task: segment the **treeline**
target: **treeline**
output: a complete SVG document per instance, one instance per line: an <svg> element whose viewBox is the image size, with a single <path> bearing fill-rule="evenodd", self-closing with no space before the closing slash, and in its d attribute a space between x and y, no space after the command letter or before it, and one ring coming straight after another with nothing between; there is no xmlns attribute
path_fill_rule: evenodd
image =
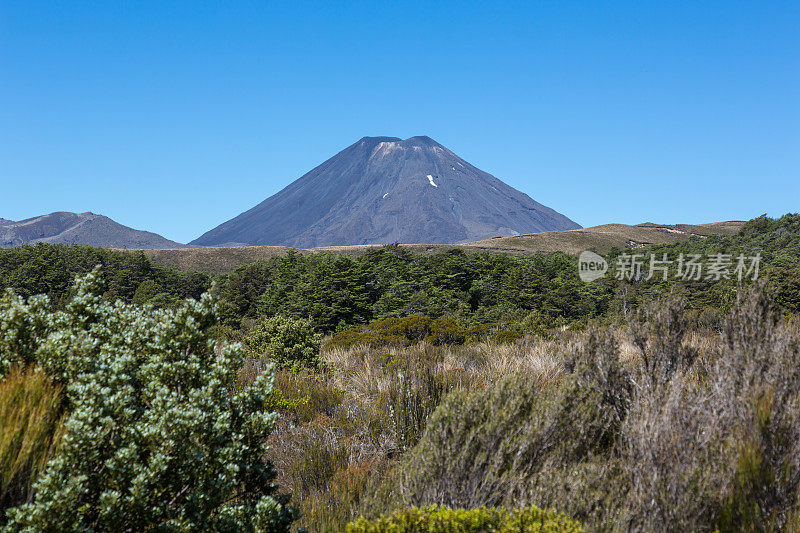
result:
<svg viewBox="0 0 800 533"><path fill-rule="evenodd" d="M699 326L712 326L733 304L739 287L752 282L752 274L740 282L733 270L738 255L759 256L759 278L768 278L779 303L790 312L800 312L800 214L774 219L763 216L746 223L740 233L732 236L694 237L682 243L629 250L614 250L605 256L612 268L623 254L639 254L645 264L638 277L617 279L612 271L599 280L588 283L579 280L576 258L562 253L523 256L494 253L465 253L461 248L430 256L412 253L396 244L374 249L354 257L320 253L312 255L293 253L267 261L246 265L222 277L222 317L229 325L245 319L279 314L299 318L311 317L315 326L325 333L382 319L419 315L435 318L450 317L464 327L497 322L539 321L546 328L598 318L613 322L644 303L674 291L683 293ZM705 271L697 281L677 278L674 264L666 281L658 274L647 280L648 259L651 253L660 258L666 253L675 262L679 255L709 258L717 253L732 256L729 278L707 279Z"/></svg>
<svg viewBox="0 0 800 533"><path fill-rule="evenodd" d="M699 325L711 325L733 304L740 282L736 277L683 281L671 271L666 281L659 274L647 280L647 258L651 253L675 259L679 254L709 256L713 254L760 256L760 277L768 278L777 300L788 312L800 312L800 215L792 214L774 220L763 216L748 222L736 236L694 237L681 243L628 250L614 250L605 256L612 268L623 254L638 254L645 258L642 273L629 279L616 279L612 270L604 278L588 283L579 280L576 258L562 253L526 255L491 253L465 253L461 248L434 255L415 254L395 244L373 249L354 257L324 252L306 255L291 251L284 256L241 266L232 272L214 277L197 271L184 272L156 265L141 252L125 252L77 246L39 244L0 251L0 287L12 287L22 296L44 293L61 302L76 274L89 272L96 264L102 264L106 299L169 306L184 298L197 298L217 281L220 294L219 315L223 323L236 329L261 316L281 315L293 318L310 318L317 331L329 333L377 320L418 315L434 318L447 317L465 328L485 323L533 322L547 328L599 319L613 322L645 303L672 291L683 292Z"/></svg>
<svg viewBox="0 0 800 533"><path fill-rule="evenodd" d="M647 249L648 253L652 251L657 256L667 253L672 257L693 254L709 257L718 253L730 255L734 262L737 255L753 256L757 254L761 256L759 278L767 280L778 304L790 313L800 313L800 214L794 213L773 219L764 215L746 222L737 234L724 237L693 238L684 242L668 245L652 246ZM686 290L686 296L694 307L713 306L727 310L732 306L738 284L736 279L719 282L707 281L682 283ZM645 293L647 297L652 297L652 290ZM664 285L653 285L659 289Z"/></svg>
<svg viewBox="0 0 800 533"><path fill-rule="evenodd" d="M221 315L228 324L235 324L237 320L277 314L293 317L310 317L318 329L329 332L378 319L416 315L452 318L462 323L473 324L521 319L534 310L551 320L567 322L605 315L614 296L612 285L606 283L586 284L578 278L574 258L565 254L515 256L493 253L468 254L458 249L430 256L414 254L396 245L390 245L352 257L321 253L310 255L291 253L269 261L244 266L223 277Z"/></svg>
<svg viewBox="0 0 800 533"><path fill-rule="evenodd" d="M83 246L39 243L0 250L0 289L13 288L18 295L25 297L46 293L56 304L68 298L76 276L89 273L98 265L102 265L102 279L105 290L103 297L110 301L121 300L128 303L151 303L161 306L168 306L187 298L197 299L211 287L211 277L205 273L194 271L183 272L155 265L143 252L128 252Z"/></svg>

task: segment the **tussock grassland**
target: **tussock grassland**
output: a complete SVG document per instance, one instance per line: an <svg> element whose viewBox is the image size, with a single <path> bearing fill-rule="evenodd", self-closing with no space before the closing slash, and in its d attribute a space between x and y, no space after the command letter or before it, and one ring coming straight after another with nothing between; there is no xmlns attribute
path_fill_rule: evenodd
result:
<svg viewBox="0 0 800 533"><path fill-rule="evenodd" d="M548 253L555 252L563 252L576 255L585 250L594 250L602 254L616 247L620 249L635 248L651 244L659 245L685 241L691 236L732 235L741 229L743 222L737 221L727 221L715 223L692 225L685 224L667 225L647 223L635 225L615 224L606 224L587 228L564 231L557 231L509 237L498 237L465 244L465 248L523 253L540 252Z"/></svg>
<svg viewBox="0 0 800 533"><path fill-rule="evenodd" d="M441 348L423 343L401 348L323 348L324 370L317 373L278 373L276 387L299 404L284 410L278 430L271 437L271 453L283 487L294 494L305 514L300 524L317 531L341 531L350 520L436 504L456 508L499 507L510 509L532 506L564 512L591 530L784 530L797 526L800 477L800 328L796 319L782 319L763 293L756 291L741 301L718 329L689 330L679 301L663 301L623 327L588 328L584 331L551 331L548 338L525 338L509 344L479 343Z"/></svg>
<svg viewBox="0 0 800 533"><path fill-rule="evenodd" d="M499 237L468 243L447 245L441 244L403 244L402 247L415 253L426 254L441 253L453 248L459 248L465 251L487 251L517 253L547 253L559 251L575 255L590 248L604 254L614 247L623 249L637 247L649 244L667 244L687 240L690 236L733 235L741 228L743 222L737 221L693 225L661 225L648 223L636 225L610 224L575 230L549 232L508 237ZM283 246L237 246L229 247L188 248L141 250L159 265L185 270L197 270L213 274L228 272L241 265L285 255L291 249ZM297 250L301 253L330 252L339 255L355 256L380 245L355 245L351 246L331 246Z"/></svg>
<svg viewBox="0 0 800 533"><path fill-rule="evenodd" d="M365 506L376 505L364 498L380 489L381 483L404 455L417 444L425 429L426 421L448 394L454 391L479 390L498 382L510 374L523 373L544 387L559 381L563 374L563 365L558 355L562 341L528 338L513 344L478 343L456 347L437 347L424 343L396 349L375 349L363 346L348 349L324 348L321 354L326 363L323 372L306 374L278 371L275 386L286 396L300 403L284 412L277 430L270 439L271 457L279 473L278 484L293 494L305 514L300 523L316 531L342 531L346 523L358 517Z"/></svg>
<svg viewBox="0 0 800 533"><path fill-rule="evenodd" d="M0 382L0 509L4 509L12 503L29 501L33 483L52 455L64 432L64 417L62 413L63 388L41 371L16 367Z"/></svg>

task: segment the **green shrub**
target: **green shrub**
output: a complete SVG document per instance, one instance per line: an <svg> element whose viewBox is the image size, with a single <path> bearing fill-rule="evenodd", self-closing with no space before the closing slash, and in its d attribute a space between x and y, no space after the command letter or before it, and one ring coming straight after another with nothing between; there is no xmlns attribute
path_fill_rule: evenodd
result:
<svg viewBox="0 0 800 533"><path fill-rule="evenodd" d="M511 487L529 482L524 452L537 442L541 442L540 448L557 445L558 440L548 436L553 430L548 422L552 415L556 396L549 390L547 394L536 391L534 383L522 378L512 377L487 390L472 393L458 392L451 395L435 410L419 443L405 459L400 479L394 482L399 485L402 505L426 505L439 502L456 507L470 508L485 505L502 505Z"/></svg>
<svg viewBox="0 0 800 533"><path fill-rule="evenodd" d="M546 512L534 507L511 511L501 508L452 509L435 505L427 507L399 511L390 516L385 516L372 520L362 518L347 525L346 533L436 533L467 532L528 533L548 532L557 533L578 532L582 531L581 525L562 514Z"/></svg>
<svg viewBox="0 0 800 533"><path fill-rule="evenodd" d="M561 379L544 385L532 376L521 375L511 376L484 389L454 392L443 401L428 419L422 438L404 459L392 484L396 488L384 508L441 504L462 508L540 504L564 510L579 519L595 519L594 513L612 513L627 488L615 458L621 429L630 401L631 383L615 357L616 346L610 335L597 333L589 338L584 349L577 351Z"/></svg>
<svg viewBox="0 0 800 533"><path fill-rule="evenodd" d="M275 375L276 389L292 404L291 408L283 411L298 423L308 423L320 415L331 417L339 410L345 393L333 385L324 373L317 373L282 371L277 371Z"/></svg>
<svg viewBox="0 0 800 533"><path fill-rule="evenodd" d="M547 335L547 331L552 325L548 321L540 312L532 311L521 321L516 325L516 329L523 334L526 335L543 337Z"/></svg>
<svg viewBox="0 0 800 533"><path fill-rule="evenodd" d="M449 318L440 318L430 322L429 331L425 338L426 341L436 346L447 345L456 345L463 344L466 339L466 333L455 321Z"/></svg>
<svg viewBox="0 0 800 533"><path fill-rule="evenodd" d="M562 383L543 388L533 379L523 376L510 377L486 390L455 393L447 397L430 418L422 438L406 459L401 469L400 496L404 505L425 505L438 502L457 507L469 508L484 505L514 505L520 497L529 499L532 490L547 498L562 489L565 480L573 477L576 466L598 457L607 457L618 436L620 422L610 395L606 399L603 385L584 379L578 373L565 377Z"/></svg>
<svg viewBox="0 0 800 533"><path fill-rule="evenodd" d="M452 318L442 317L434 320L428 317L419 315L412 315L401 318L390 318L373 321L366 325L338 331L329 342L328 347L347 349L360 345L376 348L385 347L406 347L424 341L437 346L450 345L460 345L466 342L481 341L498 334L505 335L504 341L510 342L522 336L521 333L508 331L495 323L488 323L464 329Z"/></svg>
<svg viewBox="0 0 800 533"><path fill-rule="evenodd" d="M246 339L246 343L256 358L265 357L276 364L278 368L297 370L304 368L318 368L323 364L319 356L321 336L315 333L310 320L306 319L295 319L279 316L260 319L250 331Z"/></svg>
<svg viewBox="0 0 800 533"><path fill-rule="evenodd" d="M397 319L388 319L383 321L388 334L394 336L401 336L406 338L409 342L413 342L423 340L430 332L431 320L428 316L414 315L409 316Z"/></svg>
<svg viewBox="0 0 800 533"><path fill-rule="evenodd" d="M217 323L209 329L213 337L219 342L225 343L244 342L245 333L243 330L237 329L227 325Z"/></svg>
<svg viewBox="0 0 800 533"><path fill-rule="evenodd" d="M188 301L171 311L101 301L97 271L76 282L75 295L63 311L53 311L37 302L33 307L11 297L0 314L0 331L17 332L3 340L16 339L21 343L9 351L13 354L33 354L34 364L53 376L64 388L68 412L63 439L34 484L32 501L7 510L8 531L103 530L241 530L288 531L295 514L286 497L277 495L272 464L266 460L266 440L276 416L266 410L265 399L272 386L270 372L264 372L251 385L237 388L236 377L244 355L236 345L218 347L208 330L214 322L212 297L204 296L201 301ZM20 335L19 317L28 317L27 324L44 324L45 336Z"/></svg>
<svg viewBox="0 0 800 533"><path fill-rule="evenodd" d="M138 287L135 292L131 301L132 303L142 305L147 303L158 294L163 292L157 282L151 279L145 279Z"/></svg>
<svg viewBox="0 0 800 533"><path fill-rule="evenodd" d="M490 322L470 327L464 331L467 341L483 341L487 339L491 333L498 329L498 325L494 322Z"/></svg>
<svg viewBox="0 0 800 533"><path fill-rule="evenodd" d="M279 388L273 388L267 396L265 402L265 408L271 411L288 412L292 412L303 406L307 405L310 399L308 396L300 398L287 398Z"/></svg>
<svg viewBox="0 0 800 533"><path fill-rule="evenodd" d="M0 379L13 365L26 366L32 364L39 344L49 333L51 326L48 322L50 301L46 296L30 297L27 302L11 290L7 290L0 300L0 348Z"/></svg>
<svg viewBox="0 0 800 533"><path fill-rule="evenodd" d="M425 316L417 315L412 315L401 318L390 318L374 321L364 326L344 330L336 334L331 341L331 346L345 349L358 345L365 345L373 347L399 346L407 346L425 339L430 333L431 318Z"/></svg>
<svg viewBox="0 0 800 533"><path fill-rule="evenodd" d="M523 334L516 331L507 330L505 331L495 331L488 337L493 341L500 344L505 344L512 343L522 338Z"/></svg>

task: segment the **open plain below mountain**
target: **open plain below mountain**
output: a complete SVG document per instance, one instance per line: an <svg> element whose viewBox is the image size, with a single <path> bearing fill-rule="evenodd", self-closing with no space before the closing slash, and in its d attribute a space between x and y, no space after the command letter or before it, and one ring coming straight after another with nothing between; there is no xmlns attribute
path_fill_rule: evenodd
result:
<svg viewBox="0 0 800 533"><path fill-rule="evenodd" d="M650 244L663 244L683 241L693 236L730 235L738 232L744 222L738 220L695 225L685 224L669 225L646 223L636 225L610 224L572 230L547 232L506 237L496 237L463 244L400 244L405 248L417 253L437 253L456 248L469 252L496 252L518 254L547 253L559 251L575 255L584 250L593 250L602 254L614 248L633 249ZM185 270L192 269L213 273L220 273L230 271L241 265L283 255L293 248L282 246L241 246L237 247L200 247L177 249L142 250L157 263ZM357 255L372 247L381 245L354 245L294 249L299 253L329 252L346 255Z"/></svg>

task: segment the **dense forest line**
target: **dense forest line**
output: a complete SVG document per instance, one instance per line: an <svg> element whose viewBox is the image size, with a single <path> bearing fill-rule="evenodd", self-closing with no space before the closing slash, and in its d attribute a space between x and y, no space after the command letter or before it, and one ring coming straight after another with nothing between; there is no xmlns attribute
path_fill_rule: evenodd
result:
<svg viewBox="0 0 800 533"><path fill-rule="evenodd" d="M327 252L305 255L291 251L284 256L242 266L230 273L214 276L196 271L181 271L156 265L141 252L126 252L78 246L40 244L0 250L0 288L13 288L20 296L46 294L57 303L66 298L75 275L87 273L102 263L106 299L168 307L185 298L197 298L216 283L220 298L218 313L222 323L237 330L258 317L280 315L293 318L310 318L318 332L331 333L377 320L420 315L433 318L448 317L464 328L489 323L535 322L545 328L585 323L589 320L616 321L643 303L671 291L681 291L698 322L711 324L731 306L741 282L735 277L684 281L671 273L665 281L659 274L648 280L646 262L640 276L621 280L610 274L589 284L579 279L576 258L566 254L511 255L485 252L467 253L459 249L433 255L415 254L396 244L370 250L358 256L343 256ZM760 256L760 277L768 278L780 306L792 313L800 312L800 215L790 213L776 220L763 216L748 222L737 235L729 236L694 237L683 243L613 251L605 256L611 266L625 254L677 257L683 255L743 254Z"/></svg>
<svg viewBox="0 0 800 533"><path fill-rule="evenodd" d="M130 252L76 245L38 243L0 250L0 288L12 288L19 296L27 297L44 293L55 302L63 302L68 298L76 276L88 274L98 265L102 265L102 276L105 289L104 298L110 301L121 300L127 303L152 303L159 306L170 305L181 299L190 298L197 299L211 287L211 278L206 274L194 271L184 272L158 266L140 252Z"/></svg>

